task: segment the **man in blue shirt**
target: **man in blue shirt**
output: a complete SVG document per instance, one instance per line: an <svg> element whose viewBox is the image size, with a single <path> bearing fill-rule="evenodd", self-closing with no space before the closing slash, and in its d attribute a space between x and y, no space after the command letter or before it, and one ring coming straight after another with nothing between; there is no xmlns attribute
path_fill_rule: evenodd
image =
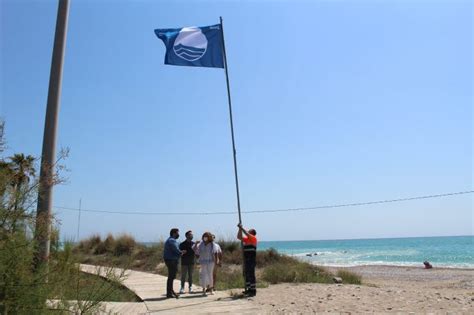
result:
<svg viewBox="0 0 474 315"><path fill-rule="evenodd" d="M167 287L167 291L166 298L180 297L173 291L173 283L177 272L179 259L182 255L186 253L186 250L181 251L178 244L177 240L179 237L179 229L174 228L170 230L170 237L166 241L164 246L164 250L163 257L168 270Z"/></svg>

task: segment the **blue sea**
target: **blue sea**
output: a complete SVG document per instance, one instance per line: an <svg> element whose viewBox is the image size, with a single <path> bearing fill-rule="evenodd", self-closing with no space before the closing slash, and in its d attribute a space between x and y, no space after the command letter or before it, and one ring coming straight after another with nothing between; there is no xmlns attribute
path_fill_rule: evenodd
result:
<svg viewBox="0 0 474 315"><path fill-rule="evenodd" d="M259 250L274 248L283 253L296 256L302 259L319 265L336 266L381 265L416 266L422 266L423 261L427 260L435 266L457 268L474 268L474 236L455 236L451 237L425 237L403 238L369 239L345 240L292 241L259 241Z"/></svg>

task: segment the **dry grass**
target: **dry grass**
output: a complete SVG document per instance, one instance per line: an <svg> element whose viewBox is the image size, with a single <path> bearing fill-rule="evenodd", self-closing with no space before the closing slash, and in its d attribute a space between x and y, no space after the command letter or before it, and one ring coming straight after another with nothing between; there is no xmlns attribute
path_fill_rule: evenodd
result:
<svg viewBox="0 0 474 315"><path fill-rule="evenodd" d="M114 256L131 255L133 254L135 249L139 247L144 247L143 245L139 246L134 237L128 234L121 234L115 238L112 234L108 234L108 235L103 241L99 235L93 235L86 239L80 241L78 245L74 249L75 253L79 252L86 255L96 255L113 254Z"/></svg>
<svg viewBox="0 0 474 315"><path fill-rule="evenodd" d="M130 255L132 254L137 244L134 238L130 235L126 234L121 235L115 239L115 241L113 245L113 251L115 256Z"/></svg>
<svg viewBox="0 0 474 315"><path fill-rule="evenodd" d="M80 241L80 242L77 247L81 252L89 254L101 254L97 251L97 247L102 243L100 235L93 235L88 238Z"/></svg>

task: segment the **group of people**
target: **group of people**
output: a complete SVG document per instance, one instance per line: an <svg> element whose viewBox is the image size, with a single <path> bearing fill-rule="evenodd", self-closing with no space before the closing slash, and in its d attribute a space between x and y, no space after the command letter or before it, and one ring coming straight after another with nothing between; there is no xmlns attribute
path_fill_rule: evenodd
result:
<svg viewBox="0 0 474 315"><path fill-rule="evenodd" d="M193 242L194 235L192 231L186 231L184 242L178 243L179 236L179 228L174 228L170 230L170 237L165 241L163 257L168 270L167 288L166 295L167 298L179 298L179 294L184 294L186 279L188 280L188 293L193 293L193 273L196 262L200 264L199 277L203 295L214 294L217 272L217 268L221 266L223 254L221 247L215 241L215 235L209 232L205 232L199 241ZM254 229L245 230L240 223L237 237L243 244L244 263L245 289L243 293L248 296L256 296L256 280L255 275L257 243L256 232ZM173 283L178 270L179 262L181 260L181 287L178 295L173 288Z"/></svg>

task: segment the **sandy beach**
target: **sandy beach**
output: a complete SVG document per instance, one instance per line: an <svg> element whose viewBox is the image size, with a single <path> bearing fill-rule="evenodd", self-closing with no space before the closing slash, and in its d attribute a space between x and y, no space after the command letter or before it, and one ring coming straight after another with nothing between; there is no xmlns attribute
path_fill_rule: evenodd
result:
<svg viewBox="0 0 474 315"><path fill-rule="evenodd" d="M272 285L268 288L259 290L257 297L253 298L253 302L272 313L306 313L325 312L348 313L365 313L369 312L382 313L413 313L458 314L474 314L474 269L457 269L437 268L426 270L422 268L385 266L361 266L344 268L362 275L363 279L363 285L327 284L284 284ZM339 268L328 268L336 271Z"/></svg>

